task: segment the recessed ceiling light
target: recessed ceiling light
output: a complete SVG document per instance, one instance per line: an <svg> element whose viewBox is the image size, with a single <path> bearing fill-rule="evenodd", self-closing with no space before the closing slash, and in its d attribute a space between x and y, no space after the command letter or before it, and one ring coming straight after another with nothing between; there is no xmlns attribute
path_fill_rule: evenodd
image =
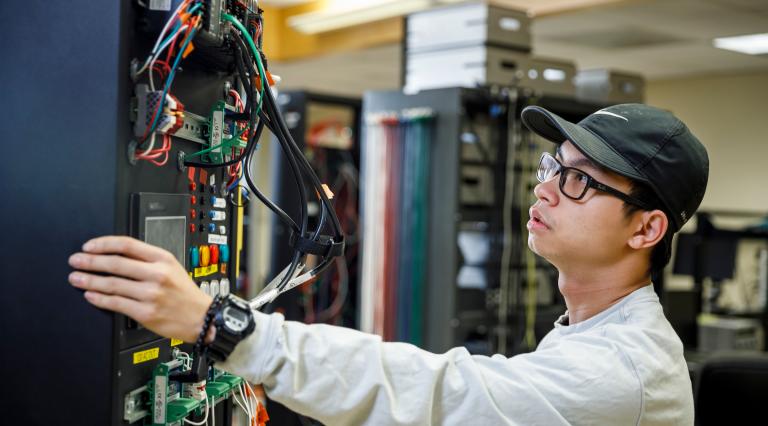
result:
<svg viewBox="0 0 768 426"><path fill-rule="evenodd" d="M714 47L722 49L730 50L753 55L768 54L768 33L764 33L760 34L755 34L740 36L730 37L714 38L713 43Z"/></svg>

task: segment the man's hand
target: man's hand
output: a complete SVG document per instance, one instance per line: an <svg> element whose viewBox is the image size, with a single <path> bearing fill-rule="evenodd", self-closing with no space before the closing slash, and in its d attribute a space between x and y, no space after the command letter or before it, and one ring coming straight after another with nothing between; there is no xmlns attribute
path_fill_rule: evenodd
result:
<svg viewBox="0 0 768 426"><path fill-rule="evenodd" d="M195 342L201 330L206 312L213 299L201 291L189 277L187 272L171 253L129 237L109 236L92 239L82 246L83 252L73 254L69 259L70 266L78 270L70 274L69 281L73 286L85 290L85 298L92 304L100 308L122 313L136 320L152 331L162 336L181 339L189 343ZM108 276L96 275L88 272L102 273Z"/></svg>

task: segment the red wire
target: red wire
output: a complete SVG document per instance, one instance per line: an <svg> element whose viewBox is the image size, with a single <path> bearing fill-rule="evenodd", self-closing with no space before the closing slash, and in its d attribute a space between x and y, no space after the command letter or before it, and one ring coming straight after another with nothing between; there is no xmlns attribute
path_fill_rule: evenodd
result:
<svg viewBox="0 0 768 426"><path fill-rule="evenodd" d="M163 166L167 163L172 144L171 143L171 136L163 134L163 143L162 147L148 152L144 152L136 154L136 159L149 161L157 166ZM162 157L162 161L157 159Z"/></svg>

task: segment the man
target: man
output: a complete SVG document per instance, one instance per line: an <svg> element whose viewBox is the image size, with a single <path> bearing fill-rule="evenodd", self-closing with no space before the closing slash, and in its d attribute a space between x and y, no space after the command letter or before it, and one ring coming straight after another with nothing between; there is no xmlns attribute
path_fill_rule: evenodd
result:
<svg viewBox="0 0 768 426"><path fill-rule="evenodd" d="M537 171L536 202L530 209L528 246L559 269L558 285L569 308L534 352L509 358L472 356L463 348L455 348L444 354L432 354L405 343L383 343L379 337L337 327L284 321L281 316L254 312L255 329L217 366L265 387L269 396L293 409L328 424L527 424L555 425L572 424L693 424L692 391L681 342L664 316L651 284L651 272L662 268L669 259L669 239L697 209L703 197L708 177L708 158L704 147L677 118L662 110L637 104L610 106L574 125L539 107L527 107L522 113L523 122L533 131L556 144L557 156L543 154ZM167 252L125 237L103 237L86 242L82 252L72 256L70 283L86 291L85 298L94 305L129 315L159 334L189 341L217 342L216 327L204 328L211 299L196 288L181 265ZM107 273L107 277L81 271Z"/></svg>

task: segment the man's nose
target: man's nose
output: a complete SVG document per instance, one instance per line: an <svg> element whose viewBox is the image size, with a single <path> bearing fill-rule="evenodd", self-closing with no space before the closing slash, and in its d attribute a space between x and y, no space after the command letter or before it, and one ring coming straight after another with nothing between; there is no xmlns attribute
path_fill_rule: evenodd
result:
<svg viewBox="0 0 768 426"><path fill-rule="evenodd" d="M538 183L534 188L534 194L538 200L546 204L551 205L555 205L559 201L558 184L559 179L556 176L546 181Z"/></svg>

